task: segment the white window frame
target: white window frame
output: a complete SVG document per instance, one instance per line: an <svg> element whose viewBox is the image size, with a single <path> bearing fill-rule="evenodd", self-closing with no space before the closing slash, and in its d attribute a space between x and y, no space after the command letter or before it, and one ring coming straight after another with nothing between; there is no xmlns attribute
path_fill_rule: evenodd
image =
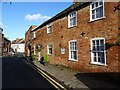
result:
<svg viewBox="0 0 120 90"><path fill-rule="evenodd" d="M77 26L77 11L74 11L68 14L68 28L72 27ZM70 14L71 16L74 12L75 14L75 21L76 19L75 25L70 25L70 18L71 20ZM74 18L73 16L72 18Z"/></svg>
<svg viewBox="0 0 120 90"><path fill-rule="evenodd" d="M51 23L47 25L47 34L53 33L52 32L52 23ZM51 30L50 31L50 29L51 29Z"/></svg>
<svg viewBox="0 0 120 90"><path fill-rule="evenodd" d="M34 45L34 55L36 55L36 45Z"/></svg>
<svg viewBox="0 0 120 90"><path fill-rule="evenodd" d="M77 44L77 40L70 40L69 43L69 60L76 61L78 61L78 51ZM71 50L71 46L70 43L72 42L76 42L76 50ZM71 58L71 51L76 51L76 55L77 53L76 58L77 59ZM75 44L74 43L74 45L75 45ZM73 46L73 48L74 48L74 47Z"/></svg>
<svg viewBox="0 0 120 90"><path fill-rule="evenodd" d="M53 48L52 48L52 44L49 44L47 45L47 53L48 55L52 55L53 54ZM49 52L50 47L52 49L52 53ZM51 46L51 47L50 46Z"/></svg>
<svg viewBox="0 0 120 90"><path fill-rule="evenodd" d="M33 34L33 38L36 38L36 32L34 30Z"/></svg>
<svg viewBox="0 0 120 90"><path fill-rule="evenodd" d="M106 48L105 44L105 38L93 38L90 40L91 44L91 64L102 65L107 66L106 63L106 51L105 46ZM104 42L102 43L104 43L103 47L103 51L102 50L98 51L98 49L94 51L93 48L93 41L95 41L95 47L98 46L96 43L96 42L98 39L100 44L100 40L103 40ZM98 56L101 60L101 56L100 58L98 55L99 52L103 52L104 53L104 58L103 56L104 60L104 63L98 61ZM94 61L94 56L93 52L96 53L96 61ZM99 46L98 48L101 49ZM101 46L101 44L99 45L100 46Z"/></svg>
<svg viewBox="0 0 120 90"><path fill-rule="evenodd" d="M98 20L104 18L106 18L104 14L104 0L101 1L103 1L103 5L100 5L100 1L102 0L97 0L93 2L90 4L90 21L93 21ZM98 18L96 16L96 9L101 8L99 7L103 7L103 16ZM92 10L94 10L94 12L95 14L94 13L95 17L93 20L92 16ZM95 7L95 3L97 3L98 1L98 5L99 6ZM94 5L94 8L92 8L92 5Z"/></svg>

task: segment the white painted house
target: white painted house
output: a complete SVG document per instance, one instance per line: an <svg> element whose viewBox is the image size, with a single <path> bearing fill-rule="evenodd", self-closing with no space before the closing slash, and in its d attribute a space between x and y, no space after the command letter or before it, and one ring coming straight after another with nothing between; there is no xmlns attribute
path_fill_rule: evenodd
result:
<svg viewBox="0 0 120 90"><path fill-rule="evenodd" d="M18 38L12 42L11 47L14 53L24 53L25 52L24 48L25 50L25 45L23 37L22 39L18 39Z"/></svg>

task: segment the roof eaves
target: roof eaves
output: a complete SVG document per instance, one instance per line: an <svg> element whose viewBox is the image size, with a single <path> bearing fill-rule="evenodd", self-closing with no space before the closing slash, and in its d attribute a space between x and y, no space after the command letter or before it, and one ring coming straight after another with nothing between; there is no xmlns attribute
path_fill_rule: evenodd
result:
<svg viewBox="0 0 120 90"><path fill-rule="evenodd" d="M30 31L33 32L39 27L37 26L35 27Z"/></svg>
<svg viewBox="0 0 120 90"><path fill-rule="evenodd" d="M32 31L32 32L35 31L40 28L48 24L62 16L67 14L71 12L81 6L87 3L91 3L89 2L80 2L76 4L73 4L64 10L59 13L48 20L44 22L33 30Z"/></svg>
<svg viewBox="0 0 120 90"><path fill-rule="evenodd" d="M8 40L5 36L4 39L5 40L8 42L12 42L9 40Z"/></svg>
<svg viewBox="0 0 120 90"><path fill-rule="evenodd" d="M24 39L22 39L18 42L21 43L25 42L24 41Z"/></svg>
<svg viewBox="0 0 120 90"><path fill-rule="evenodd" d="M3 32L3 30L0 26L0 30L2 30Z"/></svg>

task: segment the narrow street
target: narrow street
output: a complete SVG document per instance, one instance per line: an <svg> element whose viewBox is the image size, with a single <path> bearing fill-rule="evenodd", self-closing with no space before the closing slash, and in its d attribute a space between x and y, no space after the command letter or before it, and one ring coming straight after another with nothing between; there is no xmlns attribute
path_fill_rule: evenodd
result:
<svg viewBox="0 0 120 90"><path fill-rule="evenodd" d="M50 83L37 72L27 64L23 61L23 59L17 56L10 56L8 57L3 57L2 62L2 86L3 90L5 88L54 88Z"/></svg>

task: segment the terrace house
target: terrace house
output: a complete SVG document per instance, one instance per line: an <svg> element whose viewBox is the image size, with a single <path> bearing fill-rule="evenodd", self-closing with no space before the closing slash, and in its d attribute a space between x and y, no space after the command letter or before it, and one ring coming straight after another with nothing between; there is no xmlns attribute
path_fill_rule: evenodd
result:
<svg viewBox="0 0 120 90"><path fill-rule="evenodd" d="M119 10L115 9L120 3L118 2L106 2L103 0L97 0L94 2L89 2L75 3L63 11L59 13L53 17L32 30L32 32L36 32L35 42L30 42L35 45L34 47L34 52L37 58L35 59L39 60L43 55L48 54L50 64L56 64L65 66L78 71L85 72L119 72L120 62L119 64L120 59L119 55L120 51L120 46L117 46L116 43L120 35L120 24L119 22L120 14ZM35 48L36 45L37 48Z"/></svg>
<svg viewBox="0 0 120 90"><path fill-rule="evenodd" d="M38 26L32 25L31 25L29 29L27 31L25 35L25 54L27 57L31 56L31 52L33 52L34 48L33 43L35 43L34 40L36 38L32 38L35 37L35 33L32 32L33 29L37 27Z"/></svg>

